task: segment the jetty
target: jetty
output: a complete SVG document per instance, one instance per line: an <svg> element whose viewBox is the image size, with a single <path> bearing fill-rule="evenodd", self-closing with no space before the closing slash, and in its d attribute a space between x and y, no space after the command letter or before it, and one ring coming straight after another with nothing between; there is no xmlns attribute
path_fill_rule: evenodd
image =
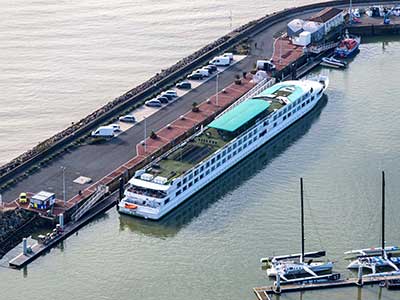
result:
<svg viewBox="0 0 400 300"><path fill-rule="evenodd" d="M278 288L276 284L274 285L262 287L257 287L253 289L253 290L258 300L271 300L271 295L277 295L285 293L296 292L301 292L309 290L327 289L349 287L361 287L364 285L380 285L387 286L388 282L395 282L400 280L400 274L395 274L391 275L381 275L377 274L376 276L363 276L361 280L359 278L355 278L337 279L329 278L325 281L324 278L307 280L308 279L300 280L294 283L281 284ZM333 274L336 278L340 277L340 273Z"/></svg>
<svg viewBox="0 0 400 300"><path fill-rule="evenodd" d="M304 53L303 47L290 44L286 38L282 36L277 38L277 32L282 32L293 18L308 18L323 9L330 7L344 8L348 6L348 1L327 1L298 7L294 7L270 14L234 30L153 77L141 85L130 90L70 127L45 141L0 169L0 192L7 208L20 207L34 212L44 218L50 218L56 223L59 216L63 215L65 224L64 233L44 246L32 248L33 255L24 255L9 264L18 267L27 264L95 216L114 205L109 196L117 191L132 177L135 172L154 158L170 150L201 127L208 124L219 114L236 102L244 98L255 85L250 75L254 65L258 59L268 57L273 59L278 68L264 83L272 84L277 80L288 78L300 78L319 65L325 52L332 50L331 44L327 44L319 50L318 54ZM239 45L246 46L249 50L230 67L223 70L218 75L205 80L170 104L147 116L106 143L92 144L87 141L90 131L100 125L116 121L120 114L141 109L145 100L150 99L164 90L173 86L196 68L207 63L213 57ZM18 193L23 192L34 194L44 189L57 195L58 200L52 211L48 212L18 202ZM388 33L398 33L398 25L395 19L389 26L377 21L372 25L367 18L364 24L352 24L348 26L349 32L364 35ZM373 3L387 3L385 1L354 0L353 4L367 6ZM106 186L108 190L94 202L93 198L101 186ZM89 208L76 219L77 213L83 206ZM199 111L192 111L194 101ZM92 200L94 205L85 205ZM105 209L95 209L102 205Z"/></svg>

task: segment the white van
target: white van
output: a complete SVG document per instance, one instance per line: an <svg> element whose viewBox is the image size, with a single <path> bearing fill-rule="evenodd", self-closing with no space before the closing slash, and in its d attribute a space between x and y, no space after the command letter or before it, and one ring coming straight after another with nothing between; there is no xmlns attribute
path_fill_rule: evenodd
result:
<svg viewBox="0 0 400 300"><path fill-rule="evenodd" d="M225 53L221 56L226 57L228 57L230 61L231 62L232 62L234 58L233 53Z"/></svg>
<svg viewBox="0 0 400 300"><path fill-rule="evenodd" d="M115 129L109 126L100 126L99 128L93 131L92 130L91 136L96 137L113 137L115 132Z"/></svg>
<svg viewBox="0 0 400 300"><path fill-rule="evenodd" d="M178 97L177 92L174 90L168 90L164 92L160 95L169 95L175 98Z"/></svg>
<svg viewBox="0 0 400 300"><path fill-rule="evenodd" d="M196 70L190 75L196 74L200 74L204 77L209 77L210 73L208 72L210 71L204 68L201 68Z"/></svg>
<svg viewBox="0 0 400 300"><path fill-rule="evenodd" d="M216 57L212 59L209 63L217 66L226 66L230 65L230 59L229 57L219 56L220 57Z"/></svg>

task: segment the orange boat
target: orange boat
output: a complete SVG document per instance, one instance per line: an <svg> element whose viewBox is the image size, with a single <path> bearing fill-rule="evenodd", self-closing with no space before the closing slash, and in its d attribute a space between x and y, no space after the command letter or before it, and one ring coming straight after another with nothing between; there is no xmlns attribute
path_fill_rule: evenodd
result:
<svg viewBox="0 0 400 300"><path fill-rule="evenodd" d="M138 206L134 204L126 203L125 204L125 208L130 209L136 209Z"/></svg>

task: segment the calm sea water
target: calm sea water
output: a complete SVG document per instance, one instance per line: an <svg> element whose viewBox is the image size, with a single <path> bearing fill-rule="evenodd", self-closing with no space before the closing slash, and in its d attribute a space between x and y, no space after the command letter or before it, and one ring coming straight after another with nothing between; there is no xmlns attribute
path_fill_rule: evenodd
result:
<svg viewBox="0 0 400 300"><path fill-rule="evenodd" d="M337 261L336 270L349 277L343 257L344 250L380 245L380 170L385 169L387 173L387 244L398 244L400 239L398 227L400 164L400 124L398 105L398 72L394 65L400 61L400 42L384 38L384 42L372 40L362 45L361 52L346 71L329 71L331 83L327 101L323 101L312 113L215 182L159 223L140 220L120 215L113 209L65 241L61 246L29 265L26 270L18 271L0 268L0 283L1 299L43 299L56 297L61 300L74 299L175 299L229 299L234 300L255 299L251 287L269 284L259 262L261 256L298 252L300 248L299 205L299 176L305 177L306 239L306 250L327 249L329 259ZM280 298L312 300L345 300L399 299L399 294L375 287L354 288L290 294ZM10 254L0 264L5 267Z"/></svg>
<svg viewBox="0 0 400 300"><path fill-rule="evenodd" d="M97 108L196 50L215 39L246 22L283 8L313 2L309 0L294 1L290 0L253 0L250 5L247 1L208 0L200 1L166 0L143 1L135 0L72 0L68 1L30 0L0 0L0 147L0 166L36 144L90 113Z"/></svg>

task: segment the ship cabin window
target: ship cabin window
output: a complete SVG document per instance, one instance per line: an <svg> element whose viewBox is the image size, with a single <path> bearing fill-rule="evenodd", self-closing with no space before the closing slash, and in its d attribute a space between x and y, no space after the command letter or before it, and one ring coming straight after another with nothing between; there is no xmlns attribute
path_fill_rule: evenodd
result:
<svg viewBox="0 0 400 300"><path fill-rule="evenodd" d="M192 180L190 183L189 181L188 187L189 185L189 189L193 184Z"/></svg>
<svg viewBox="0 0 400 300"><path fill-rule="evenodd" d="M225 163L226 159L227 158L223 158L222 161L222 163Z"/></svg>
<svg viewBox="0 0 400 300"><path fill-rule="evenodd" d="M265 121L264 121L263 125L265 126L269 125L269 121L267 120Z"/></svg>
<svg viewBox="0 0 400 300"><path fill-rule="evenodd" d="M242 144L242 140L239 140L238 143L238 145L241 145Z"/></svg>
<svg viewBox="0 0 400 300"><path fill-rule="evenodd" d="M195 176L197 176L199 171L197 170L195 170L194 173Z"/></svg>
<svg viewBox="0 0 400 300"><path fill-rule="evenodd" d="M304 101L302 104L302 107L306 106L305 105Z"/></svg>
<svg viewBox="0 0 400 300"><path fill-rule="evenodd" d="M310 102L309 98L306 102L308 105Z"/></svg>
<svg viewBox="0 0 400 300"><path fill-rule="evenodd" d="M278 126L277 125L276 121L273 126L274 127Z"/></svg>
<svg viewBox="0 0 400 300"><path fill-rule="evenodd" d="M180 187L182 183L183 182L178 182L177 185L177 187Z"/></svg>
<svg viewBox="0 0 400 300"><path fill-rule="evenodd" d="M217 164L217 169L221 164L219 161Z"/></svg>
<svg viewBox="0 0 400 300"><path fill-rule="evenodd" d="M286 106L283 110L282 114L283 112L283 114L286 113L287 109Z"/></svg>
<svg viewBox="0 0 400 300"><path fill-rule="evenodd" d="M228 161L231 157L231 154L230 153L227 157Z"/></svg>
<svg viewBox="0 0 400 300"><path fill-rule="evenodd" d="M259 138L260 137L264 136L267 132L267 130L265 130L259 134Z"/></svg>
<svg viewBox="0 0 400 300"><path fill-rule="evenodd" d="M210 161L207 161L206 166L207 169L210 165Z"/></svg>
<svg viewBox="0 0 400 300"><path fill-rule="evenodd" d="M215 170L215 166L212 166L211 168L211 172Z"/></svg>
<svg viewBox="0 0 400 300"><path fill-rule="evenodd" d="M169 198L168 198L164 201L164 205L165 205L169 202Z"/></svg>
<svg viewBox="0 0 400 300"><path fill-rule="evenodd" d="M277 115L275 113L273 120L275 121L277 119Z"/></svg>
<svg viewBox="0 0 400 300"><path fill-rule="evenodd" d="M200 174L200 180L203 179L204 175L202 174Z"/></svg>
<svg viewBox="0 0 400 300"><path fill-rule="evenodd" d="M189 180L191 180L193 178L193 174L192 172L189 176Z"/></svg>
<svg viewBox="0 0 400 300"><path fill-rule="evenodd" d="M234 150L237 146L236 142L234 145L233 143L233 148Z"/></svg>
<svg viewBox="0 0 400 300"><path fill-rule="evenodd" d="M280 117L282 115L282 111L281 111L278 113L278 117Z"/></svg>
<svg viewBox="0 0 400 300"><path fill-rule="evenodd" d="M221 158L221 154L218 154L217 156L217 160L219 160Z"/></svg>
<svg viewBox="0 0 400 300"><path fill-rule="evenodd" d="M286 120L286 116L287 118L286 114L283 118L283 120Z"/></svg>
<svg viewBox="0 0 400 300"><path fill-rule="evenodd" d="M176 192L176 196L180 195L181 194L181 190L179 190Z"/></svg>
<svg viewBox="0 0 400 300"><path fill-rule="evenodd" d="M222 156L225 156L226 154L226 149L222 151Z"/></svg>
<svg viewBox="0 0 400 300"><path fill-rule="evenodd" d="M311 99L312 102L315 98L315 96L312 96Z"/></svg>
<svg viewBox="0 0 400 300"><path fill-rule="evenodd" d="M288 117L290 117L292 113L290 111L288 114Z"/></svg>
<svg viewBox="0 0 400 300"><path fill-rule="evenodd" d="M196 184L197 183L199 179L196 177L194 180L194 184Z"/></svg>
<svg viewBox="0 0 400 300"><path fill-rule="evenodd" d="M183 184L185 184L187 182L187 178L184 178L183 180Z"/></svg>
<svg viewBox="0 0 400 300"><path fill-rule="evenodd" d="M209 171L211 170L207 169L205 174L207 175L211 172Z"/></svg>
<svg viewBox="0 0 400 300"><path fill-rule="evenodd" d="M242 149L242 147L239 147L238 150L239 153Z"/></svg>
<svg viewBox="0 0 400 300"><path fill-rule="evenodd" d="M237 150L233 151L233 156L236 155L236 151Z"/></svg>
<svg viewBox="0 0 400 300"><path fill-rule="evenodd" d="M253 139L254 143L257 139L257 137L254 137Z"/></svg>
<svg viewBox="0 0 400 300"><path fill-rule="evenodd" d="M214 164L215 162L215 158L214 156L211 160L211 164Z"/></svg>
<svg viewBox="0 0 400 300"><path fill-rule="evenodd" d="M204 170L204 165L200 167L200 172L203 172Z"/></svg>
<svg viewBox="0 0 400 300"><path fill-rule="evenodd" d="M187 190L187 186L185 186L187 185L183 186L183 191L186 191Z"/></svg>

